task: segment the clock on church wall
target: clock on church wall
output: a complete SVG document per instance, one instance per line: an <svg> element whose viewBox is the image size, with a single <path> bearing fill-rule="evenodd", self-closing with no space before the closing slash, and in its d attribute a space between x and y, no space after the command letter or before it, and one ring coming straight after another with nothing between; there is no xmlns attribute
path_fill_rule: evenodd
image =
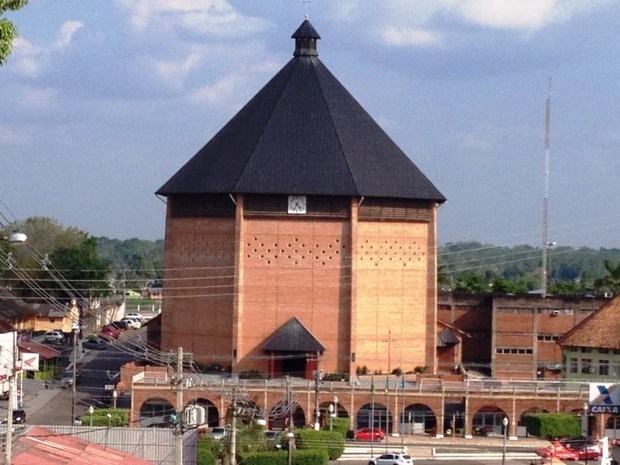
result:
<svg viewBox="0 0 620 465"><path fill-rule="evenodd" d="M306 214L307 210L306 200L306 196L301 195L288 195L288 214Z"/></svg>

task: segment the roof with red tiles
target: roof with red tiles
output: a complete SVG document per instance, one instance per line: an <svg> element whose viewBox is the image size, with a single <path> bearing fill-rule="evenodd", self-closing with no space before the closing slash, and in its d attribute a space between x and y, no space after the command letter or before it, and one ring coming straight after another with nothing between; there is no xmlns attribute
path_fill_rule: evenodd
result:
<svg viewBox="0 0 620 465"><path fill-rule="evenodd" d="M112 449L69 435L60 434L48 429L34 426L29 428L27 432L16 441L13 447L13 454L12 465L89 465L93 464L102 465L154 465L152 462Z"/></svg>
<svg viewBox="0 0 620 465"><path fill-rule="evenodd" d="M558 340L558 344L564 347L582 347L616 349L620 349L620 296L614 298L583 320L572 329L566 333Z"/></svg>

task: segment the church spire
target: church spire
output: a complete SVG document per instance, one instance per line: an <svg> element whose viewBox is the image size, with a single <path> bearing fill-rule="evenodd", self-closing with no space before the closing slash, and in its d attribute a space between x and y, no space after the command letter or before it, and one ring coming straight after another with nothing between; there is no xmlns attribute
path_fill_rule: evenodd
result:
<svg viewBox="0 0 620 465"><path fill-rule="evenodd" d="M292 36L295 40L295 50L293 55L296 57L305 56L318 56L317 45L317 40L321 38L306 16L306 18Z"/></svg>

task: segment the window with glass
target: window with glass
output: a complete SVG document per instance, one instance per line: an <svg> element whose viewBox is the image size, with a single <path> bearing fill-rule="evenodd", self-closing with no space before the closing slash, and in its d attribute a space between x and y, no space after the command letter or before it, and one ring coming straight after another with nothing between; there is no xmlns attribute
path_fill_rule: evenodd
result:
<svg viewBox="0 0 620 465"><path fill-rule="evenodd" d="M582 359L581 362L581 373L584 374L590 374L592 371L592 360L590 359Z"/></svg>
<svg viewBox="0 0 620 465"><path fill-rule="evenodd" d="M609 374L609 360L600 360L599 363L599 375L604 376L608 376Z"/></svg>
<svg viewBox="0 0 620 465"><path fill-rule="evenodd" d="M576 358L570 358L569 367L570 374L571 373L578 373L578 359Z"/></svg>

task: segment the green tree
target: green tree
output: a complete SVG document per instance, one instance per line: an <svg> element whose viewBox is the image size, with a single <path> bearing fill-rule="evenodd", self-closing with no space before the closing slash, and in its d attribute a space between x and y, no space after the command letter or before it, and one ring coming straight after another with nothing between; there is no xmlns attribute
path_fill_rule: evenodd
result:
<svg viewBox="0 0 620 465"><path fill-rule="evenodd" d="M7 59L11 52L13 41L17 35L17 30L14 24L3 16L4 16L7 11L16 11L20 9L28 3L28 0L0 0L0 65L5 64Z"/></svg>
<svg viewBox="0 0 620 465"><path fill-rule="evenodd" d="M109 293L108 278L109 270L108 265L101 260L98 254L96 239L93 237L89 237L76 247L60 247L55 249L50 256L50 260L56 270L60 270L64 279L72 286L68 288L55 279L50 282L50 286L55 292L58 297L70 297L73 289L79 290L81 295L99 297ZM53 270L50 277L55 278Z"/></svg>
<svg viewBox="0 0 620 465"><path fill-rule="evenodd" d="M492 286L493 292L498 293L509 293L516 294L529 292L528 291L527 285L519 280L511 280L501 277L493 281Z"/></svg>
<svg viewBox="0 0 620 465"><path fill-rule="evenodd" d="M28 238L27 242L11 249L13 265L11 270L6 261L1 261L4 265L3 278L14 293L23 297L39 299L49 295L62 298L78 295L83 297L103 295L109 293L108 280L108 264L98 255L96 239L76 228L64 228L56 220L44 217L31 217L24 221L8 224L6 231L19 231L25 233Z"/></svg>
<svg viewBox="0 0 620 465"><path fill-rule="evenodd" d="M484 275L470 272L464 272L457 276L455 286L455 291L468 292L485 292L489 291L489 283Z"/></svg>
<svg viewBox="0 0 620 465"><path fill-rule="evenodd" d="M608 260L604 260L603 264L607 273L606 275L596 280L594 284L595 288L600 291L607 291L611 292L616 293L620 290L620 262L613 264Z"/></svg>

